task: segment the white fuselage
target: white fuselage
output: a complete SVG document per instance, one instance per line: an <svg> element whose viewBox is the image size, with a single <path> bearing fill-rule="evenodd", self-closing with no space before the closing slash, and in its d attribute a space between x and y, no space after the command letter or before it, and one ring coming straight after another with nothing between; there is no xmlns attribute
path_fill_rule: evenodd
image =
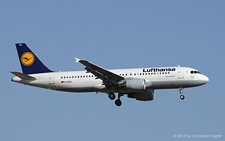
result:
<svg viewBox="0 0 225 141"><path fill-rule="evenodd" d="M127 79L134 78L138 78L145 79L147 83L152 84L145 88L147 90L162 89L181 88L185 88L199 86L204 84L209 81L208 77L200 73L196 70L192 68L184 67L157 67L157 69L151 68L147 68L125 69L120 69L108 70ZM44 88L62 91L73 92L103 92L107 93L111 91L104 86L106 85L102 85L102 79L97 79L94 75L90 73L86 73L86 71L70 71L68 72L54 72L46 73L30 74L30 76L35 77L35 80L25 80L18 77L13 77L12 81L28 85ZM118 90L115 92L129 93L131 90ZM165 68L174 68L174 70L167 71Z"/></svg>

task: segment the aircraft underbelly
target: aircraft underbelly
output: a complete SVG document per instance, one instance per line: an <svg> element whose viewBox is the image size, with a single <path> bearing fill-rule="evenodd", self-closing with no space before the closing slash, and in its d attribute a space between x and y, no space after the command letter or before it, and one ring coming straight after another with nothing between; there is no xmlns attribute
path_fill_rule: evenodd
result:
<svg viewBox="0 0 225 141"><path fill-rule="evenodd" d="M192 86L190 82L188 81L190 80L179 80L175 81L153 81L152 84L151 89L163 89L178 88L182 88L180 87L185 88L190 87Z"/></svg>
<svg viewBox="0 0 225 141"><path fill-rule="evenodd" d="M92 92L97 91L91 87L85 87L83 88L58 88L54 90L69 92Z"/></svg>

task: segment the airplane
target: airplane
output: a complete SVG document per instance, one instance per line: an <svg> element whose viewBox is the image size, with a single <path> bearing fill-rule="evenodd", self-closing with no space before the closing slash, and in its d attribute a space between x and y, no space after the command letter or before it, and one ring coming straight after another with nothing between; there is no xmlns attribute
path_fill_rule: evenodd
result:
<svg viewBox="0 0 225 141"><path fill-rule="evenodd" d="M115 104L118 106L122 106L122 102L120 99L121 96L127 95L128 98L132 98L141 101L150 101L154 99L154 91L160 89L179 89L180 95L180 99L184 101L183 89L186 88L194 87L206 84L210 80L207 76L202 74L197 70L192 68L179 66L175 67L152 67L142 68L120 69L114 69L108 70L92 63L86 60L75 58L77 63L81 63L84 67L85 71L73 71L61 72L52 71L42 63L39 59L29 48L25 43L15 43L18 54L21 66L23 73L15 71L10 72L16 76L11 79L15 82L31 86L53 90L68 92L97 92L106 93L111 100L115 100ZM118 94L117 100L115 93L119 93Z"/></svg>

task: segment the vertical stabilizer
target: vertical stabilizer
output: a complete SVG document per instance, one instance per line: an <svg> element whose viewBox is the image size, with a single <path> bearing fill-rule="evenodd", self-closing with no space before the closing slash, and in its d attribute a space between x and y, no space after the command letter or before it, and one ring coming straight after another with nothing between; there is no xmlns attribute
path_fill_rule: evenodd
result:
<svg viewBox="0 0 225 141"><path fill-rule="evenodd" d="M45 66L39 59L29 48L25 43L16 43L16 46L19 58L23 73L26 74L33 74L38 73L53 72Z"/></svg>

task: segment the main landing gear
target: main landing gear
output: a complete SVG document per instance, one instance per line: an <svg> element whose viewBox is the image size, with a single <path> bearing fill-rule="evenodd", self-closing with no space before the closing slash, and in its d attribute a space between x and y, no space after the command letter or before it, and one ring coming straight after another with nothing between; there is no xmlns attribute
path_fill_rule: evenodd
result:
<svg viewBox="0 0 225 141"><path fill-rule="evenodd" d="M116 106L121 106L122 105L122 101L120 99L121 95L122 96L124 95L120 93L118 95L118 99L116 100L115 101ZM116 97L114 93L109 93L108 95L109 99L114 100Z"/></svg>
<svg viewBox="0 0 225 141"><path fill-rule="evenodd" d="M121 106L122 104L122 100L121 102L120 97L124 95L125 94L118 93L118 98L115 102L115 103L117 106Z"/></svg>
<svg viewBox="0 0 225 141"><path fill-rule="evenodd" d="M116 98L114 93L109 93L108 95L109 99L114 100Z"/></svg>
<svg viewBox="0 0 225 141"><path fill-rule="evenodd" d="M183 88L181 88L179 89L180 93L180 99L183 100L185 99L185 96L183 94Z"/></svg>
<svg viewBox="0 0 225 141"><path fill-rule="evenodd" d="M122 105L122 101L119 99L118 98L115 102L116 106L121 106Z"/></svg>

